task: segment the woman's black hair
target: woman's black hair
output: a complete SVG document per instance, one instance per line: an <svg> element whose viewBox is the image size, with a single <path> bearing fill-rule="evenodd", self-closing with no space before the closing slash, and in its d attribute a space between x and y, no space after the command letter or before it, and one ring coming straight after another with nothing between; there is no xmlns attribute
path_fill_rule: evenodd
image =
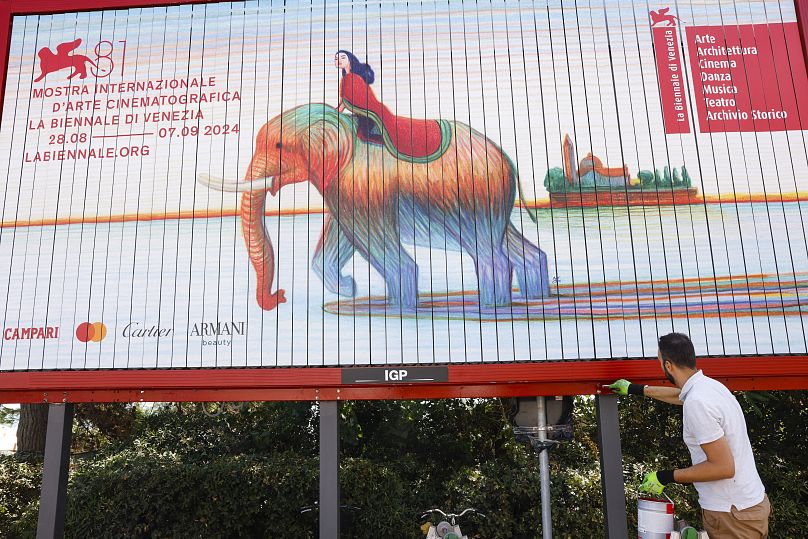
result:
<svg viewBox="0 0 808 539"><path fill-rule="evenodd" d="M348 57L351 67L351 72L356 74L363 78L366 84L371 85L375 79L374 71L369 64L360 62L354 54L346 50L338 50L336 54L344 53ZM346 74L344 68L342 71L343 76Z"/></svg>

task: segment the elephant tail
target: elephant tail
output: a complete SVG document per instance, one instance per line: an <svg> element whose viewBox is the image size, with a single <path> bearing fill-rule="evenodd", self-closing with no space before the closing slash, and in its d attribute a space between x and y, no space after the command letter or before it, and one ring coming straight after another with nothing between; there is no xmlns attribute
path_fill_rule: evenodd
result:
<svg viewBox="0 0 808 539"><path fill-rule="evenodd" d="M528 214L533 223L537 223L537 213L536 208L529 205L525 198L519 174L515 165L508 156L504 154L509 167L510 167L512 177L517 188L518 193L521 206Z"/></svg>

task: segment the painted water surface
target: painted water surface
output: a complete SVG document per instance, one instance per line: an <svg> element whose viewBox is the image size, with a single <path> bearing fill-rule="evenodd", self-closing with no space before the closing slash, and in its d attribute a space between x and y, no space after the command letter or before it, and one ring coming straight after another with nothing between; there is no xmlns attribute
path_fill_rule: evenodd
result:
<svg viewBox="0 0 808 539"><path fill-rule="evenodd" d="M700 353L718 355L784 353L805 353L808 251L803 230L808 220L808 203L785 203L538 211L538 223L524 233L548 253L552 295L535 302L522 300L515 290L513 307L486 310L479 305L473 260L457 252L414 247L410 253L419 266L419 307L413 310L384 303L385 282L360 256L353 256L344 269L356 282L355 298L342 298L326 290L309 267L324 217L320 213L266 218L266 228L278 252L276 286L285 289L287 302L268 312L255 303L253 278L237 218L163 221L7 229L0 236L0 258L11 261L11 272L0 277L0 289L8 290L4 326L60 326L63 338L34 341L2 340L2 369L45 368L325 365L574 359L653 356L658 335L673 330L690 332ZM108 332L101 341L80 342L72 333L83 322L104 322ZM517 211L514 220L529 218Z"/></svg>

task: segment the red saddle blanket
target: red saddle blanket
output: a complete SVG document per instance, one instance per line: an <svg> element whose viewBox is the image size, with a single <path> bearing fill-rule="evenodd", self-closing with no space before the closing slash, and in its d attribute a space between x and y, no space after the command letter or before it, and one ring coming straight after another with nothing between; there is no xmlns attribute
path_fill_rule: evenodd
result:
<svg viewBox="0 0 808 539"><path fill-rule="evenodd" d="M410 157L421 158L432 155L441 148L441 131L439 123L435 120L415 119L394 115L389 109L378 100L369 85L359 76L353 73L349 73L341 80L341 96L345 105L355 114L366 116L377 125L384 139L385 135L399 153ZM369 139L368 135L360 130L359 137L365 141L376 142L380 141Z"/></svg>

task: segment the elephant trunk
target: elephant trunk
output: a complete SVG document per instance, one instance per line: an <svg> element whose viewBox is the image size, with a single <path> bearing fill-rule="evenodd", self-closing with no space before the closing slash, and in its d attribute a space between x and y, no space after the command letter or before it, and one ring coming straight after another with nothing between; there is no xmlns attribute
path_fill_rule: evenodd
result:
<svg viewBox="0 0 808 539"><path fill-rule="evenodd" d="M276 308L279 303L285 303L284 290L280 289L273 293L271 289L273 283L275 270L275 258L272 245L264 226L264 215L266 196L266 191L256 191L243 194L241 202L241 216L242 230L249 256L256 273L257 287L256 292L257 302L261 308L268 311Z"/></svg>

